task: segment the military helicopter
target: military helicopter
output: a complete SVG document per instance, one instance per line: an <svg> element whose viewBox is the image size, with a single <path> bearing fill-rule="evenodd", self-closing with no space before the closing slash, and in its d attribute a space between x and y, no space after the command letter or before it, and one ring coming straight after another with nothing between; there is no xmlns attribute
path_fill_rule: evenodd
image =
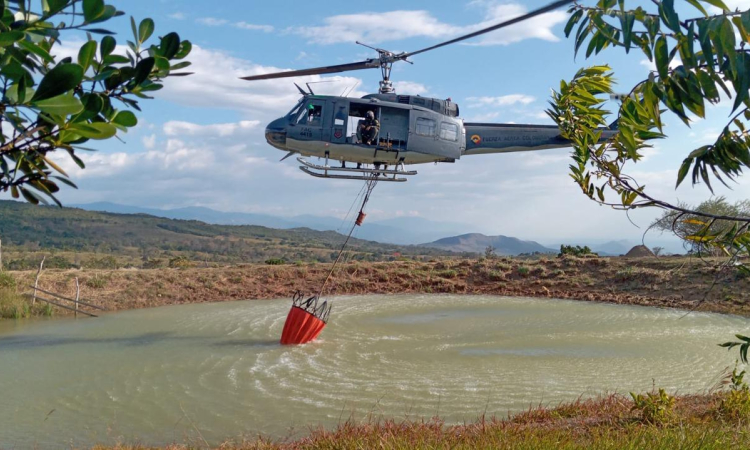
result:
<svg viewBox="0 0 750 450"><path fill-rule="evenodd" d="M481 123L464 122L459 116L459 106L450 99L440 99L409 95L398 95L395 91L390 76L393 63L401 61L413 63L406 58L518 23L570 3L572 0L561 0L512 19L417 51L396 53L356 42L378 52L378 57L353 63L243 77L244 80L262 80L380 68L382 76L379 92L359 98L315 95L309 85L307 92L295 83L302 97L288 114L271 122L265 130L266 141L272 146L287 153L281 161L297 153L301 171L315 177L339 179L369 180L375 177L381 181L405 182L407 176L416 175L417 171L404 169L406 165L429 163L452 163L464 156L550 149L570 146L569 141L561 137L558 126ZM379 122L380 128L376 137L368 143L363 140L360 125L370 111ZM607 139L616 133L616 126L602 131L602 139ZM321 165L310 162L305 157L325 158L325 163ZM329 166L330 161L337 161L341 166Z"/></svg>

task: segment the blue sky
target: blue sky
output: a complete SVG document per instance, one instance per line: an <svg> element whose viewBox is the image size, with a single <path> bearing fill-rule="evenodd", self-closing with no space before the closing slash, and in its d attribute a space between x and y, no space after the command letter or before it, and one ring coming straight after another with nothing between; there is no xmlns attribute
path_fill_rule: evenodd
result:
<svg viewBox="0 0 750 450"><path fill-rule="evenodd" d="M371 51L354 43L356 39L395 51L418 49L543 5L548 1L387 1L371 2L329 1L307 2L160 0L124 0L111 2L137 18L152 17L157 24L156 34L176 31L196 45L192 56L194 76L168 81L155 100L142 103L141 123L120 141L96 145L102 151L84 156L89 166L85 171L71 170L79 190L66 189L60 197L67 204L103 201L162 208L199 205L226 211L260 212L278 215L342 215L360 189L360 183L313 179L299 172L293 158L278 163L283 154L265 143L262 133L266 123L285 113L299 97L290 79L248 83L237 77L281 69L294 69L356 61L373 56ZM371 217L379 219L408 215L467 224L467 231L509 235L549 243L564 241L640 240L642 232L657 212L635 212L629 216L641 229L634 227L623 213L599 206L583 197L568 176L568 149L532 153L465 157L454 164L414 166L420 174L406 184L379 185L369 206ZM512 28L413 57L415 65L397 64L392 76L400 93L450 98L459 103L464 119L495 122L551 123L543 113L551 89L585 65L608 62L625 88L647 76L649 64L639 52L605 51L602 58L574 60L572 44L561 34L567 15L560 10ZM729 107L710 108L710 119L688 128L674 120L668 121L670 138L649 151L646 159L629 170L655 193L673 201L697 202L707 196L704 186L674 188L676 171L685 154L723 126ZM352 86L356 96L377 91L379 70L345 73L315 87L321 93L339 94ZM750 181L743 181L731 190L716 190L732 199L750 198ZM112 25L123 43L130 35L128 18L117 18ZM70 51L83 36L70 35L61 52ZM748 7L748 0L735 0L730 6ZM654 233L647 238L647 244L662 239Z"/></svg>

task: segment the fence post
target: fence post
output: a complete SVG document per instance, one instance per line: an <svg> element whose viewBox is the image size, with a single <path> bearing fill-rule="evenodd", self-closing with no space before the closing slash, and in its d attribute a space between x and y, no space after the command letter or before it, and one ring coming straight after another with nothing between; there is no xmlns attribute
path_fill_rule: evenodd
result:
<svg viewBox="0 0 750 450"><path fill-rule="evenodd" d="M35 305L37 293L38 284L41 272L42 272L43 268L43 266L46 256L43 256L42 260L39 267L36 277L34 287L34 291L32 301L32 306Z"/></svg>
<svg viewBox="0 0 750 450"><path fill-rule="evenodd" d="M0 272L4 271L3 270L2 255L2 241L0 238Z"/></svg>
<svg viewBox="0 0 750 450"><path fill-rule="evenodd" d="M77 318L78 311L79 305L80 289L78 277L76 277L75 280L76 286L75 307L75 318Z"/></svg>

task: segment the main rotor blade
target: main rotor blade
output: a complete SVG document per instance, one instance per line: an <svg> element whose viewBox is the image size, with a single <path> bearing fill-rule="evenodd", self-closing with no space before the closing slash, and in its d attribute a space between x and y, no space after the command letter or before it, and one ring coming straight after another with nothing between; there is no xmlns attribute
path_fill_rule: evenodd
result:
<svg viewBox="0 0 750 450"><path fill-rule="evenodd" d="M573 0L558 0L548 5L525 14L498 24L447 41L419 50L403 54L396 55L401 59L404 59L414 55L422 53L468 39L505 27L527 20L534 17L548 12L570 3L573 3Z"/></svg>
<svg viewBox="0 0 750 450"><path fill-rule="evenodd" d="M380 64L378 60L370 59L369 60L353 63L307 69L278 72L266 74L245 77L241 77L241 79L250 81L292 77L321 74L334 73L374 68L379 68Z"/></svg>

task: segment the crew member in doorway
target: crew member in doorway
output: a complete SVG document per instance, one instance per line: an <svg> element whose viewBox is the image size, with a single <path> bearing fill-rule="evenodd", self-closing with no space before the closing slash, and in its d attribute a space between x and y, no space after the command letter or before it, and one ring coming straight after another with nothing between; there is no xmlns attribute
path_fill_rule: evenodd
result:
<svg viewBox="0 0 750 450"><path fill-rule="evenodd" d="M373 111L367 111L366 117L359 125L360 130L360 134L362 138L363 143L368 145L372 145L376 142L376 138L378 134L380 127L379 121L376 119Z"/></svg>

